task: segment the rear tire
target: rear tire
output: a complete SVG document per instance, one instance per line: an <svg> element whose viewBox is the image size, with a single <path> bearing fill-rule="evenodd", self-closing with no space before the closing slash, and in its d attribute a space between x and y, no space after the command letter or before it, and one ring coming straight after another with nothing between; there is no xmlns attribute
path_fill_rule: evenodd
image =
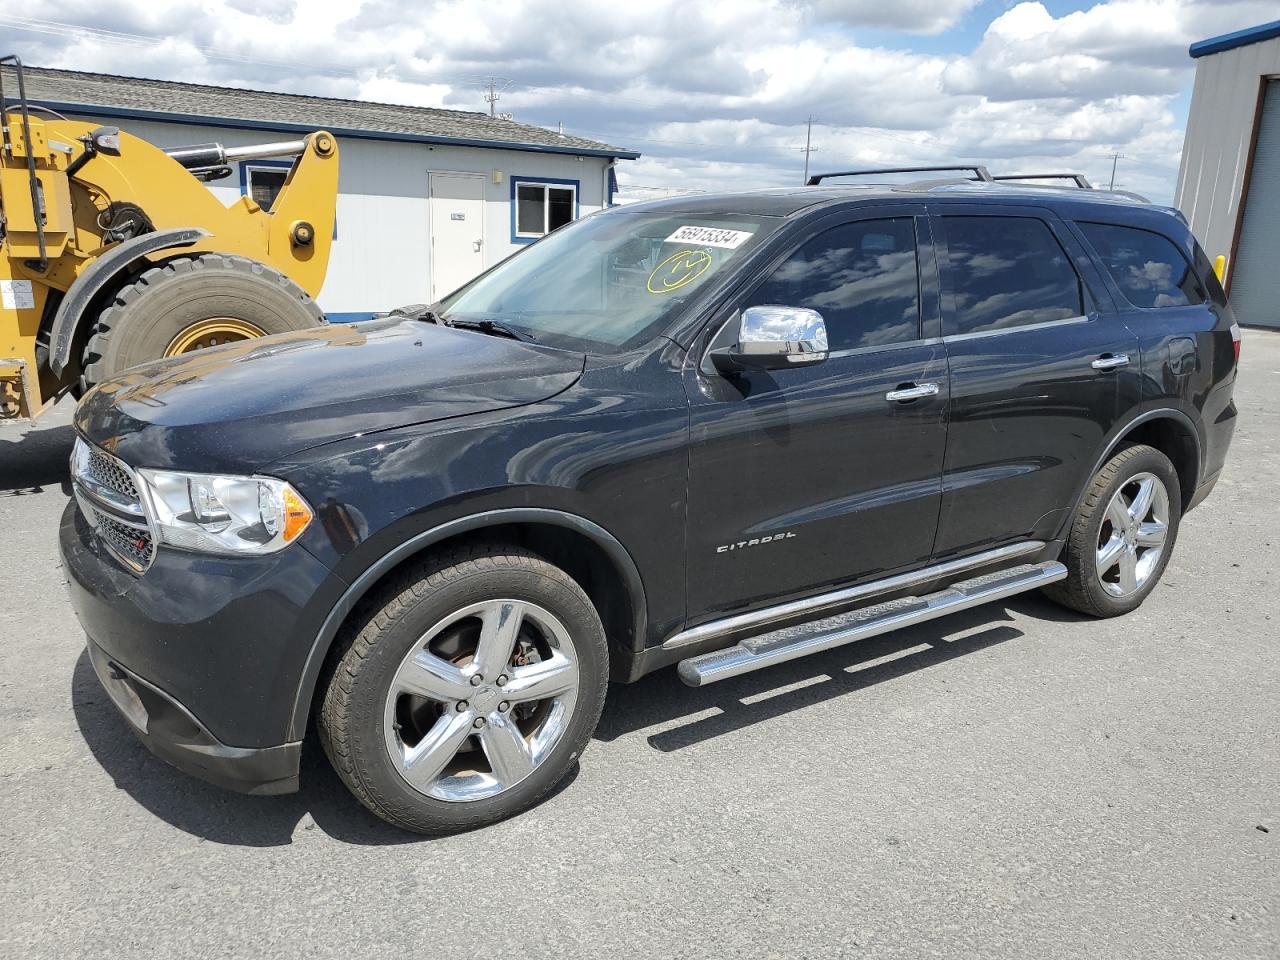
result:
<svg viewBox="0 0 1280 960"><path fill-rule="evenodd" d="M86 389L124 370L143 363L205 346L316 327L326 322L318 306L302 288L278 271L245 257L209 253L197 258L180 258L146 271L132 283L120 289L100 315L84 350L82 384Z"/></svg>
<svg viewBox="0 0 1280 960"><path fill-rule="evenodd" d="M1156 586L1169 560L1177 536L1181 512L1181 495L1178 475L1171 461L1161 452L1147 445L1133 445L1120 450L1093 477L1072 523L1061 560L1068 568L1067 578L1043 589L1047 597L1064 606L1093 617L1119 616L1136 609Z"/></svg>
<svg viewBox="0 0 1280 960"><path fill-rule="evenodd" d="M442 834L480 827L513 816L540 802L568 775L595 731L608 686L608 649L599 615L582 589L568 574L527 550L511 545L477 544L449 551L408 568L357 609L330 659L331 672L317 721L321 744L342 781L367 808L389 823L417 833Z"/></svg>

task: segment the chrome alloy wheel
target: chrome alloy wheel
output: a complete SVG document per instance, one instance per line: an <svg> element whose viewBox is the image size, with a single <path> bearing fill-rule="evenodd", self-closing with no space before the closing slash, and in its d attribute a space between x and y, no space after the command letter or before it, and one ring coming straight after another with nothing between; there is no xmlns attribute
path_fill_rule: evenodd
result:
<svg viewBox="0 0 1280 960"><path fill-rule="evenodd" d="M1161 479L1150 473L1144 472L1134 476L1115 493L1108 506L1100 531L1096 554L1096 571L1103 588L1115 598L1127 597L1142 589L1151 578L1159 565L1169 533L1169 495Z"/></svg>
<svg viewBox="0 0 1280 960"><path fill-rule="evenodd" d="M392 679L384 707L384 741L389 757L402 778L417 791L443 801L471 801L494 796L526 779L550 754L569 726L577 698L580 669L573 642L564 625L544 607L525 601L498 599L466 606L435 624L410 650Z"/></svg>

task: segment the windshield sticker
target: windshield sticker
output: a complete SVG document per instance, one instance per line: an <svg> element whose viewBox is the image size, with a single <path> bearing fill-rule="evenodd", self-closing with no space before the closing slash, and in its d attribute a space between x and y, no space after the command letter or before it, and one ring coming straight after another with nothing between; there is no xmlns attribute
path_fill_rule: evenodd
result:
<svg viewBox="0 0 1280 960"><path fill-rule="evenodd" d="M646 286L650 294L663 294L679 289L694 281L712 265L712 256L704 250L685 249L663 260L650 274Z"/></svg>
<svg viewBox="0 0 1280 960"><path fill-rule="evenodd" d="M686 225L679 228L666 239L665 243L687 243L731 249L736 249L750 238L754 232L690 225Z"/></svg>

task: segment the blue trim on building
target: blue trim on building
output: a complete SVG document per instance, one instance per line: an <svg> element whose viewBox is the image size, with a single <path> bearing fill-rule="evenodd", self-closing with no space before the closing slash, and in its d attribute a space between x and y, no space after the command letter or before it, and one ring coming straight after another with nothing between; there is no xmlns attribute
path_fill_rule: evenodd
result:
<svg viewBox="0 0 1280 960"><path fill-rule="evenodd" d="M376 316L376 312L372 311L366 312L326 312L326 318L330 324L335 324L360 322L369 320Z"/></svg>
<svg viewBox="0 0 1280 960"><path fill-rule="evenodd" d="M1188 50L1191 58L1199 58L1275 38L1280 36L1280 20L1278 20L1193 43Z"/></svg>
<svg viewBox="0 0 1280 960"><path fill-rule="evenodd" d="M206 116L39 99L40 104L64 113L85 114L96 117L147 120L223 128L295 133L310 133L317 129L317 125ZM471 138L390 132L338 127L325 127L334 136L357 139L449 145L527 152L628 159L638 159L639 152L567 146L531 144L514 141L499 141Z"/></svg>
<svg viewBox="0 0 1280 960"><path fill-rule="evenodd" d="M542 237L522 237L517 235L517 214L516 193L518 184L549 185L570 185L575 188L574 219L579 219L580 213L581 180L546 177L520 176L511 175L510 180L510 242L516 244L527 244L535 242Z"/></svg>

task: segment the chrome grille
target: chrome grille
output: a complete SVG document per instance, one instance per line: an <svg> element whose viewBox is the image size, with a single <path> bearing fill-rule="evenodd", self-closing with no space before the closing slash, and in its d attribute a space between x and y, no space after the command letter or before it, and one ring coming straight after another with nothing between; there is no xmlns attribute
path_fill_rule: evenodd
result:
<svg viewBox="0 0 1280 960"><path fill-rule="evenodd" d="M79 506L89 524L94 527L101 542L127 566L137 572L144 572L155 557L155 545L137 484L131 470L114 456L77 439L72 458L72 477Z"/></svg>
<svg viewBox="0 0 1280 960"><path fill-rule="evenodd" d="M88 475L103 485L115 491L132 502L141 505L141 501L135 484L126 469L112 457L100 451L90 448L86 466Z"/></svg>
<svg viewBox="0 0 1280 960"><path fill-rule="evenodd" d="M119 521L101 511L94 511L98 514L96 526L105 543L132 566L136 569L145 569L150 563L154 555L154 547L149 533Z"/></svg>

